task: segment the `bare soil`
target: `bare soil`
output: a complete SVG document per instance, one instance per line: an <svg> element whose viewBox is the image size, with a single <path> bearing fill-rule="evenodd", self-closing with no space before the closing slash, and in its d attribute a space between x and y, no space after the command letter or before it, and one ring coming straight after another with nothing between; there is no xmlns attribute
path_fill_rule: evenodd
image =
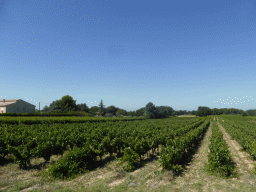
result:
<svg viewBox="0 0 256 192"><path fill-rule="evenodd" d="M187 191L195 191L208 189L210 187L209 184L211 181L212 176L207 175L207 174L204 170L205 165L208 161L208 155L207 157L208 147L212 133L212 122L211 122L209 127L199 148L196 154L194 154L191 163L188 165L186 170L182 176L178 177L175 181L176 185L174 185L175 188L178 192L178 190Z"/></svg>

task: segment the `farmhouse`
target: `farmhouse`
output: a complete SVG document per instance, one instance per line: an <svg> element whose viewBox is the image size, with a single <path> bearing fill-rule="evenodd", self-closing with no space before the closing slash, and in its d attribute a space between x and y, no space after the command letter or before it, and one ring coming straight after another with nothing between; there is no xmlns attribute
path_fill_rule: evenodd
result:
<svg viewBox="0 0 256 192"><path fill-rule="evenodd" d="M4 100L0 100L0 113L5 113L9 112L16 113L35 113L35 108L36 106L31 104L27 102L22 100L23 99L13 99L9 100L3 99Z"/></svg>

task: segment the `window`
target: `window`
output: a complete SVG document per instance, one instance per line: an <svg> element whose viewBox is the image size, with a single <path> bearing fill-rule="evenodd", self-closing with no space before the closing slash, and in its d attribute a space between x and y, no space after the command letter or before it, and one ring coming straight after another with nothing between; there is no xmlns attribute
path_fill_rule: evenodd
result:
<svg viewBox="0 0 256 192"><path fill-rule="evenodd" d="M3 108L1 108L1 112L3 112Z"/></svg>

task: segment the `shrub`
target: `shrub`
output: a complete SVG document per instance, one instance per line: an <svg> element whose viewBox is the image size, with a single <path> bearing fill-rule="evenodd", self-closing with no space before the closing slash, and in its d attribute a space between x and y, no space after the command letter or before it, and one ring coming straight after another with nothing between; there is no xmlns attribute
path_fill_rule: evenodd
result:
<svg viewBox="0 0 256 192"><path fill-rule="evenodd" d="M92 117L94 116L90 113L86 113L85 116L88 117Z"/></svg>
<svg viewBox="0 0 256 192"><path fill-rule="evenodd" d="M149 119L149 115L147 114L143 114L143 118L148 119Z"/></svg>
<svg viewBox="0 0 256 192"><path fill-rule="evenodd" d="M75 145L73 149L73 150L68 152L66 155L49 167L48 172L48 174L53 176L56 178L62 179L65 177L67 178L73 176L73 175L81 173L85 171L85 169L90 170L94 168L97 164L97 156L98 154L92 149L91 149L89 145L87 145L81 148L77 148Z"/></svg>
<svg viewBox="0 0 256 192"><path fill-rule="evenodd" d="M93 116L96 117L104 117L101 115L99 116Z"/></svg>
<svg viewBox="0 0 256 192"><path fill-rule="evenodd" d="M139 155L134 151L130 148L125 148L124 152L124 156L122 160L120 157L121 162L117 164L118 165L116 166L121 165L125 162L126 162L128 163L129 164L123 167L124 170L129 172L133 170L135 167L135 163L136 161L139 157Z"/></svg>
<svg viewBox="0 0 256 192"><path fill-rule="evenodd" d="M67 113L78 116L86 116L86 112L82 111L71 111Z"/></svg>
<svg viewBox="0 0 256 192"><path fill-rule="evenodd" d="M132 116L122 116L125 118L132 118Z"/></svg>

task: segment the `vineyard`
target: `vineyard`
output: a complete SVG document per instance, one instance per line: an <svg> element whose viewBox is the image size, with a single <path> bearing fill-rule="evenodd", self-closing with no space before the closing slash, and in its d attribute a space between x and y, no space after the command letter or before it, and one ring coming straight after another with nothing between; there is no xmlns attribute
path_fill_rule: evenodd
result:
<svg viewBox="0 0 256 192"><path fill-rule="evenodd" d="M63 186L69 181L75 182L78 178L87 178L80 184L89 191L95 189L105 191L134 190L141 188L146 191L152 189L152 183L165 191L165 185L171 185L175 190L175 181L183 180L185 172L198 164L193 162L193 155L197 154L199 150L204 148L203 154L198 154L204 163L199 166L208 177L214 177L218 179L242 177L241 172L237 173L239 167L230 150L230 141L224 138L223 131L219 127L219 123L230 136L238 142L246 152L256 159L256 137L255 122L248 117L244 120L222 116L196 117L156 119L118 119L110 120L106 118L56 117L45 117L41 118L35 117L0 117L0 157L2 164L2 171L9 166L15 166L17 171L27 174L37 168L37 176L47 183L63 182ZM107 175L103 185L89 181L96 176L91 175L104 170ZM0 190L7 191L14 190L9 183L1 178ZM34 184L20 184L16 186L21 190L25 189ZM134 178L137 173L144 173L146 169L148 173L137 178L136 183ZM44 191L42 187L36 189L34 185L31 190ZM248 170L253 176L255 171L253 167L253 170ZM106 167L111 167L108 172ZM164 182L161 186L159 183Z"/></svg>

